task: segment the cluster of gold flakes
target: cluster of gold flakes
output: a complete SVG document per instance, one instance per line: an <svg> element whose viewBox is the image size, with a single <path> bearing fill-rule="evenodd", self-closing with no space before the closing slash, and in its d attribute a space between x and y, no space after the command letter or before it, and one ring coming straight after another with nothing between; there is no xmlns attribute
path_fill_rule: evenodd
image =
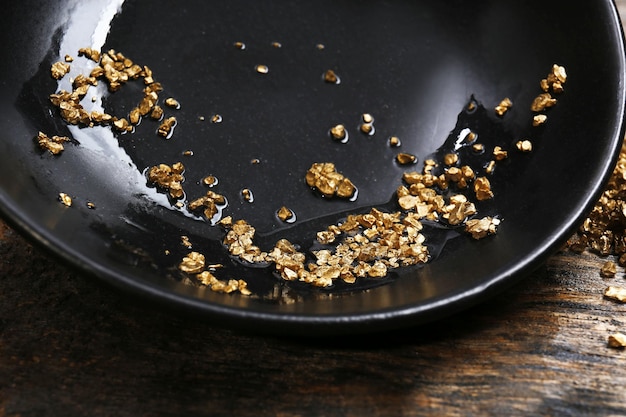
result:
<svg viewBox="0 0 626 417"><path fill-rule="evenodd" d="M173 129L177 122L176 118L173 116L165 119L163 121L158 128L157 132L160 136L168 138L171 136L172 129Z"/></svg>
<svg viewBox="0 0 626 417"><path fill-rule="evenodd" d="M201 284L210 288L212 291L222 293L231 293L237 291L243 295L249 296L253 293L247 288L247 282L243 280L230 279L226 281L217 279L210 271L204 271L195 276Z"/></svg>
<svg viewBox="0 0 626 417"><path fill-rule="evenodd" d="M183 173L185 168L181 162L177 162L172 165L162 164L151 167L148 171L148 181L168 191L171 198L176 199L182 198L184 194L182 186L184 179Z"/></svg>
<svg viewBox="0 0 626 417"><path fill-rule="evenodd" d="M495 234L500 223L500 219L488 216L478 219L469 219L465 224L465 231L471 235L475 239L481 239L491 234Z"/></svg>
<svg viewBox="0 0 626 417"><path fill-rule="evenodd" d="M577 234L568 241L569 249L578 253L588 249L603 256L614 255L617 259L620 266L626 266L626 145L622 145L622 147L617 164L604 191L589 214L580 227Z"/></svg>
<svg viewBox="0 0 626 417"><path fill-rule="evenodd" d="M55 155L61 153L64 149L63 143L69 141L70 141L69 137L63 136L57 136L55 135L51 137L40 131L35 139L41 148L47 150L51 153Z"/></svg>
<svg viewBox="0 0 626 417"><path fill-rule="evenodd" d="M567 76L565 68L554 63L550 73L546 77L540 81L540 86L543 92L534 99L531 105L531 110L536 113L542 113L535 116L533 120L533 125L537 126L542 124L546 121L547 117L543 112L547 109L556 105L557 101L551 94L561 94L564 90L563 85L567 81Z"/></svg>
<svg viewBox="0 0 626 417"><path fill-rule="evenodd" d="M332 163L313 163L307 172L305 176L306 183L311 187L318 190L322 194L327 197L337 196L343 198L349 198L353 196L356 190L355 186L347 177L336 171L335 165Z"/></svg>
<svg viewBox="0 0 626 417"><path fill-rule="evenodd" d="M456 167L452 166L446 169L445 173L438 176L433 174L432 171L436 165L436 161L428 159L424 163L423 172L408 172L403 175L403 179L406 184L399 187L396 192L399 206L404 210L415 214L419 220L444 221L453 226L465 224L465 231L477 240L496 233L500 220L496 218L488 217L477 219L470 218L478 213L475 206L464 194L453 194L446 198L439 190L447 190L451 182L459 189L467 188L470 182L473 182L477 200L485 200L493 197L489 180L485 177L476 177L471 167L467 166ZM449 157L446 165L451 165L456 162L453 157ZM444 155L444 164L446 159Z"/></svg>
<svg viewBox="0 0 626 417"><path fill-rule="evenodd" d="M421 233L422 226L415 213L385 213L373 208L369 213L361 215L349 215L345 222L329 226L326 230L318 232L317 239L321 244L328 245L340 240L333 250L325 249L313 251L315 261L307 263L306 255L296 249L294 245L284 239L279 240L270 252L264 252L254 244L255 227L242 220L226 225L229 229L224 241L230 253L248 262L261 263L274 263L276 270L284 280L299 281L321 287L331 286L337 278L352 284L360 277L381 278L387 275L388 269L428 262L428 250L424 244L425 238Z"/></svg>
<svg viewBox="0 0 626 417"><path fill-rule="evenodd" d="M219 211L218 207L226 204L226 200L224 196L209 190L205 195L189 202L188 205L189 210L194 211L202 209L203 213L207 219L212 219Z"/></svg>
<svg viewBox="0 0 626 417"><path fill-rule="evenodd" d="M364 113L361 118L362 118L362 122L360 126L360 131L368 135L373 135L375 131L374 124L374 119L372 115L368 113Z"/></svg>
<svg viewBox="0 0 626 417"><path fill-rule="evenodd" d="M89 75L79 74L72 81L72 91L63 90L50 95L51 102L60 109L61 116L67 123L87 127L92 127L96 125L111 125L120 132L131 132L144 116L149 116L157 121L163 118L163 109L157 105L158 99L158 93L163 90L161 84L155 81L151 70L146 66L142 67L132 61L121 53L111 50L104 53L88 48L80 48L78 54L92 60L97 64L91 71ZM143 96L138 106L130 110L128 116L120 118L109 114L96 111L86 111L81 102L91 86L96 86L101 78L107 83L109 91L113 92L118 91L127 81L143 78L145 86L143 90ZM73 59L66 57L64 62L57 62L52 65L51 73L54 79L62 79L70 70L70 63ZM175 122L175 118L170 118L158 128L158 133L163 136L168 136ZM168 98L165 103L170 107L179 108L179 104L174 98Z"/></svg>
<svg viewBox="0 0 626 417"><path fill-rule="evenodd" d="M227 281L218 280L210 271L205 270L206 266L205 264L206 260L203 254L196 252L191 252L184 257L179 265L179 269L183 272L191 275L195 275L196 279L203 285L209 287L212 291L226 293L230 293L238 291L243 295L250 295L251 293L247 288L247 283L242 280L231 279ZM214 269L222 265L210 265L209 268Z"/></svg>

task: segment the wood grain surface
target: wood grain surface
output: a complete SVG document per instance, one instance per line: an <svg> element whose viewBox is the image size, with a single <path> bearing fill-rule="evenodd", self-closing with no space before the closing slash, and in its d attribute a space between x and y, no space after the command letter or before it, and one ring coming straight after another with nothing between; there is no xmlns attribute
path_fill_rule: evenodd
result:
<svg viewBox="0 0 626 417"><path fill-rule="evenodd" d="M34 247L0 221L0 417L63 416L444 416L469 415L626 416L626 351L607 347L607 335L618 330L626 333L626 306L602 297L606 285L626 285L623 272L610 279L600 277L599 269L606 259L587 253L560 252L518 285L478 307L436 323L375 336L363 336L327 341L247 335L144 308L86 276L72 271ZM626 0L616 2L620 10L626 12Z"/></svg>

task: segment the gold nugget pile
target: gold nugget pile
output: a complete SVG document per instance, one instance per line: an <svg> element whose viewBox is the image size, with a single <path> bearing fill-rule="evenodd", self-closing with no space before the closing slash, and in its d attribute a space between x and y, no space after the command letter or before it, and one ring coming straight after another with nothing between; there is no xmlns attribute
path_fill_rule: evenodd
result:
<svg viewBox="0 0 626 417"><path fill-rule="evenodd" d="M506 150L496 145L491 153L492 159L484 169L485 175L478 175L469 165L460 165L457 153L445 154L443 161L425 160L422 171L405 172L396 193L399 210L387 213L375 208L364 214L353 214L317 233L318 249L306 254L289 241L281 238L270 250L263 250L255 244L255 228L244 219L234 220L229 216L220 219L222 210L227 204L226 197L213 191L208 191L201 197L186 202L186 208L225 228L223 243L231 255L249 264L274 265L276 271L284 280L302 282L319 287L330 287L338 280L351 284L360 278L383 278L392 269L428 262L429 256L422 220L434 221L463 230L477 240L497 232L501 220L494 217L479 217L474 203L463 192L451 193L451 188L469 193L478 201L492 199L494 195L487 175L493 174L496 163L509 157ZM163 89L147 66L139 66L114 49L104 53L83 47L78 54L97 63L88 76L80 74L71 79L72 91L60 90L49 97L67 123L84 127L108 124L121 133L132 132L143 116L162 121L156 132L161 136L169 139L177 122L175 117L165 117L163 109L159 105L159 94ZM82 103L90 88L103 79L111 93L117 91L128 81L142 78L145 85L141 102L125 116L120 118L106 113L86 110ZM236 279L220 280L214 274L223 265L207 264L205 255L192 250L178 264L179 270L214 291L250 295L246 281ZM326 198L353 198L358 190L352 181L336 170L334 162L313 163L304 175L306 184ZM183 188L185 167L180 161L171 165L162 163L147 169L147 181L167 193L177 207L184 208L186 196ZM539 83L543 91L532 103L533 125L538 126L546 121L545 111L557 103L552 94L562 93L566 77L564 68L555 64L550 74ZM59 154L68 138L55 136L50 137L40 132L36 138L38 145L54 154ZM70 73L72 57L66 56L65 61L53 64L50 74L59 81ZM374 117L365 112L359 130L368 135L374 135ZM503 118L514 103L506 97L495 108L496 115ZM331 137L338 140L347 140L347 132L343 124L330 129ZM413 155L399 152L395 161L401 165L414 164L418 159ZM464 140L478 153L485 148L475 141L477 135L470 131ZM295 219L295 214L284 205L276 213L281 220ZM517 143L517 149L526 153L533 149L530 140L522 140ZM330 70L324 74L324 82L339 83L339 77ZM168 97L163 103L170 108L179 109L180 105L177 100ZM390 137L390 146L401 146L398 137ZM260 64L255 70L264 74L268 73L268 68ZM445 169L441 175L432 174L441 163ZM189 251L193 244L185 237L180 237ZM208 177L201 181L211 187L216 180L208 181ZM626 242L621 245L626 254Z"/></svg>
<svg viewBox="0 0 626 417"><path fill-rule="evenodd" d="M591 212L580 227L576 234L568 240L567 247L572 251L579 253L588 250L603 256L616 257L617 263L612 260L607 260L600 269L600 275L605 278L612 278L618 273L618 264L622 273L626 264L626 144L623 143L617 164L604 191ZM604 294L605 298L621 303L626 303L626 286L611 285L606 288ZM626 348L626 335L619 333L608 336L608 346L616 348Z"/></svg>
<svg viewBox="0 0 626 417"><path fill-rule="evenodd" d="M150 68L136 64L121 53L111 50L104 53L88 48L81 48L77 54L91 60L97 64L88 75L79 74L72 79L72 91L62 90L50 95L51 102L59 108L61 117L69 124L90 127L97 125L111 125L120 132L132 132L143 116L148 116L155 120L162 120L164 116L164 110L158 105L159 95L162 90L161 84L155 81ZM126 117L117 117L113 115L96 111L87 111L81 102L87 95L90 87L98 85L99 80L104 80L108 86L109 92L116 92L130 80L135 80L142 78L145 85L140 103L130 111ZM72 56L65 56L65 62L57 62L51 66L51 76L59 81L70 72ZM164 137L169 137L176 122L176 117L169 117L164 119L157 130L158 134ZM175 99L169 98L164 101L167 106L177 109L181 106Z"/></svg>

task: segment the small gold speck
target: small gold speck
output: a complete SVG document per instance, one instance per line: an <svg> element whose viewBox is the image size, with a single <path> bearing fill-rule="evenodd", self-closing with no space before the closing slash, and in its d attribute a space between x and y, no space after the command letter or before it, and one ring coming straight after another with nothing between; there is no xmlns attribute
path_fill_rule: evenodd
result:
<svg viewBox="0 0 626 417"><path fill-rule="evenodd" d="M251 190L247 188L244 188L241 193L242 193L243 198L248 202L251 203L254 201L254 197L253 194Z"/></svg>
<svg viewBox="0 0 626 417"><path fill-rule="evenodd" d="M415 163L417 161L417 157L414 155L407 153L400 153L396 155L396 160L399 164L403 165L407 165Z"/></svg>
<svg viewBox="0 0 626 417"><path fill-rule="evenodd" d="M165 105L166 105L171 108L178 109L180 108L180 103L175 99L171 97L169 97L164 101Z"/></svg>
<svg viewBox="0 0 626 417"><path fill-rule="evenodd" d="M215 124L221 123L223 120L222 116L218 114L216 114L211 117L211 122Z"/></svg>
<svg viewBox="0 0 626 417"><path fill-rule="evenodd" d="M368 135L373 135L375 131L373 124L369 123L362 123L360 126L360 131Z"/></svg>
<svg viewBox="0 0 626 417"><path fill-rule="evenodd" d="M66 206L69 207L72 205L72 198L68 195L65 193L61 192L58 197L59 201Z"/></svg>
<svg viewBox="0 0 626 417"><path fill-rule="evenodd" d="M484 145L481 143L476 143L472 145L472 150L476 153L480 153L484 152Z"/></svg>
<svg viewBox="0 0 626 417"><path fill-rule="evenodd" d="M518 141L516 144L517 149L523 152L531 152L532 150L532 143L528 140L520 140L522 141Z"/></svg>
<svg viewBox="0 0 626 417"><path fill-rule="evenodd" d="M455 165L458 161L459 159L458 154L454 153L451 153L444 155L444 164L448 166L450 166Z"/></svg>
<svg viewBox="0 0 626 417"><path fill-rule="evenodd" d="M215 186L218 182L217 178L213 175L209 175L202 179L203 184L207 185L207 186L211 187Z"/></svg>
<svg viewBox="0 0 626 417"><path fill-rule="evenodd" d="M243 42L237 41L236 43L235 41L233 45L238 49L243 50L247 47L246 46Z"/></svg>
<svg viewBox="0 0 626 417"><path fill-rule="evenodd" d="M277 215L281 221L286 221L293 217L293 212L288 208L285 206L283 206L278 210Z"/></svg>
<svg viewBox="0 0 626 417"><path fill-rule="evenodd" d="M181 238L181 244L187 248L190 249L192 248L192 244L188 236L184 235L182 235Z"/></svg>
<svg viewBox="0 0 626 417"><path fill-rule="evenodd" d="M255 68L258 73L262 74L266 74L269 72L269 68L265 65L257 65Z"/></svg>
<svg viewBox="0 0 626 417"><path fill-rule="evenodd" d="M391 136L389 139L389 146L394 147L398 147L402 144L401 143L400 139L396 136Z"/></svg>
<svg viewBox="0 0 626 417"><path fill-rule="evenodd" d="M333 138L337 140L342 140L346 138L347 133L344 125L340 124L337 124L339 125L334 126L330 129L330 133Z"/></svg>
<svg viewBox="0 0 626 417"><path fill-rule="evenodd" d="M278 42L275 41L271 43L271 46L275 48L281 48L282 46L283 45L279 42Z"/></svg>
<svg viewBox="0 0 626 417"><path fill-rule="evenodd" d="M332 84L339 84L340 80L336 73L332 70L330 69L325 72L323 77L325 82Z"/></svg>

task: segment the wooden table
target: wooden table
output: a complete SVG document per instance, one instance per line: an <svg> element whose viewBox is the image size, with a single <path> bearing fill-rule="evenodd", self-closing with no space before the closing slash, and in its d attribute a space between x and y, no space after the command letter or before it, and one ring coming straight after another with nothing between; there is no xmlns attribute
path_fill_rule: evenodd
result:
<svg viewBox="0 0 626 417"><path fill-rule="evenodd" d="M525 280L496 298L461 314L430 325L407 329L382 336L362 336L339 342L251 336L141 308L87 276L73 272L35 248L0 221L0 417L57 416L234 416L323 416L510 415L613 416L626 415L626 351L607 347L607 336L614 331L626 331L626 306L604 299L602 293L608 284L626 285L623 273L612 279L601 278L598 270L606 259L590 254L558 253ZM626 0L617 1L621 12L626 12Z"/></svg>

